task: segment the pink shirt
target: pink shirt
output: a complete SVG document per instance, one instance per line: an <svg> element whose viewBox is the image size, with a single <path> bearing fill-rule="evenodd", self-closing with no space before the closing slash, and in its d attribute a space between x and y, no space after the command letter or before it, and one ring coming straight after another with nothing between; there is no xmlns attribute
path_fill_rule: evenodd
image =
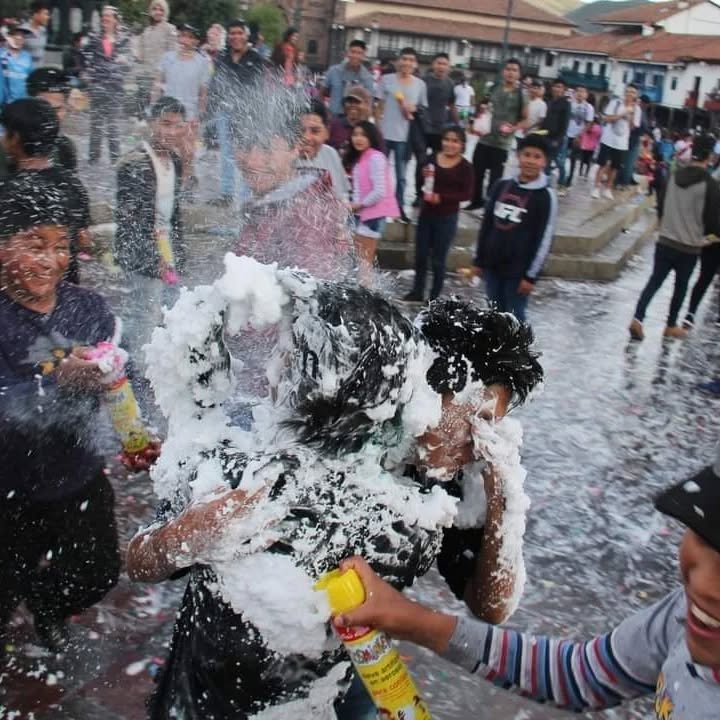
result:
<svg viewBox="0 0 720 720"><path fill-rule="evenodd" d="M599 144L602 133L602 127L599 123L594 123L580 135L580 144L581 150L588 151L594 151Z"/></svg>

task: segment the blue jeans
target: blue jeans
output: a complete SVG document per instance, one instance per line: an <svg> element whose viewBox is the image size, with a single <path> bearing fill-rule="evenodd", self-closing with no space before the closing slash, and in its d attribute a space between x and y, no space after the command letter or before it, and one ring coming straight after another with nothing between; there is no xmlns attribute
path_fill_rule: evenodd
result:
<svg viewBox="0 0 720 720"><path fill-rule="evenodd" d="M545 174L550 175L552 171L552 165L555 164L558 169L558 186L564 186L566 182L566 163L568 147L568 138L566 136L561 140L552 144L551 156L548 161Z"/></svg>
<svg viewBox="0 0 720 720"><path fill-rule="evenodd" d="M433 279L430 298L435 299L440 295L444 282L447 256L456 233L458 221L458 214L447 216L437 216L420 214L416 232L415 276L413 292L418 295L424 297L428 260L430 258L433 274Z"/></svg>
<svg viewBox="0 0 720 720"><path fill-rule="evenodd" d="M621 184L626 186L631 184L633 180L634 169L638 159L640 150L640 137L639 135L631 139L628 151L625 156L622 172Z"/></svg>
<svg viewBox="0 0 720 720"><path fill-rule="evenodd" d="M675 283L666 326L671 327L676 325L678 316L687 291L689 281L699 255L683 252L675 248L658 243L656 246L652 273L641 295L636 308L634 317L641 322L644 320L647 307L656 293L660 288L671 271L675 271Z"/></svg>
<svg viewBox="0 0 720 720"><path fill-rule="evenodd" d="M513 313L520 322L525 322L528 302L528 296L518 293L517 289L522 278L505 278L490 270L483 269L483 276L485 280L488 301L499 311Z"/></svg>
<svg viewBox="0 0 720 720"><path fill-rule="evenodd" d="M216 128L221 159L221 178L220 189L221 195L236 197L242 200L249 198L250 191L236 167L234 155L234 146L230 126L230 119L228 115L218 114L214 120ZM239 187L237 194L235 189L236 179Z"/></svg>
<svg viewBox="0 0 720 720"><path fill-rule="evenodd" d="M396 180L396 198L400 209L404 214L404 197L406 181L406 174L408 158L408 141L393 141L387 140L386 145L388 158L391 152L394 156L394 160Z"/></svg>

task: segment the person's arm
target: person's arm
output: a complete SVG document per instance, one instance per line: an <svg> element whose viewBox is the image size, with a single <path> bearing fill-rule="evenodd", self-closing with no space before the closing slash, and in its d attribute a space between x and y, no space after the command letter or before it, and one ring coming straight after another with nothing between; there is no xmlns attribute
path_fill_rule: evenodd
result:
<svg viewBox="0 0 720 720"><path fill-rule="evenodd" d="M211 79L211 67L209 59L204 59L203 72L199 94L198 105L198 111L200 118L205 115L207 108L209 86Z"/></svg>
<svg viewBox="0 0 720 720"><path fill-rule="evenodd" d="M468 163L464 161L452 169L452 179L447 188L441 186L436 189L436 193L442 200L447 202L458 203L471 200L473 193L473 167Z"/></svg>
<svg viewBox="0 0 720 720"><path fill-rule="evenodd" d="M179 515L165 522L160 521L137 533L129 543L127 553L127 571L131 581L157 583L198 562L221 536L232 520L249 514L259 500L265 497L264 488L251 495L239 490L223 491L211 500L202 499L193 503Z"/></svg>
<svg viewBox="0 0 720 720"><path fill-rule="evenodd" d="M557 215L557 198L554 192L549 187L546 191L547 202L544 212L544 226L539 236L539 241L532 260L526 271L523 281L532 285L536 282L551 248L554 235Z"/></svg>
<svg viewBox="0 0 720 720"><path fill-rule="evenodd" d="M523 96L522 106L520 112L520 117L519 121L515 124L515 131L521 130L525 130L528 126L528 102L524 100Z"/></svg>
<svg viewBox="0 0 720 720"><path fill-rule="evenodd" d="M410 600L380 579L362 558L352 558L341 563L343 569L355 569L363 583L367 600L359 608L336 617L335 622L342 627L369 626L386 632L395 638L424 646L470 672L482 676L501 688L520 692L523 696L538 702L548 702L560 708L578 711L608 709L628 699L654 693L657 678L669 650L669 632L682 604L682 592L676 591L654 605L626 619L612 632L583 642L524 634L465 617L457 617L432 610Z"/></svg>
<svg viewBox="0 0 720 720"><path fill-rule="evenodd" d="M708 177L706 181L706 190L703 214L704 234L720 236L720 185L712 177Z"/></svg>
<svg viewBox="0 0 720 720"><path fill-rule="evenodd" d="M560 127L560 131L559 137L563 138L567 135L567 131L569 126L571 111L571 107L570 102L566 100L564 104L563 113L561 119Z"/></svg>
<svg viewBox="0 0 720 720"><path fill-rule="evenodd" d="M486 198L483 218L479 232L473 264L476 271L481 271L483 267L483 263L485 256L485 245L494 223L494 205L499 194L499 189L504 181L501 179L496 182L490 190Z"/></svg>
<svg viewBox="0 0 720 720"><path fill-rule="evenodd" d="M616 121L625 117L625 110L624 106L621 101L616 101L613 110L610 112L603 113L603 121L612 123Z"/></svg>

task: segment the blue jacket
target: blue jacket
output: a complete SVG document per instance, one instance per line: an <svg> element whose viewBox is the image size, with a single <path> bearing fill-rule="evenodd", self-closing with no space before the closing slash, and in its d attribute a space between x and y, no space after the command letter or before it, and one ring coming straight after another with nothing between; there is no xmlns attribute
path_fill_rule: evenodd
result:
<svg viewBox="0 0 720 720"><path fill-rule="evenodd" d="M523 278L534 283L541 271L552 244L557 213L557 199L554 192L548 185L547 176L542 172L537 180L522 185L516 178L501 179L494 184L489 193L485 206L485 213L479 233L474 266L491 270L503 278Z"/></svg>
<svg viewBox="0 0 720 720"><path fill-rule="evenodd" d="M27 89L26 84L27 78L33 69L33 62L31 54L25 50L21 50L19 54L15 55L6 50L0 50L0 67L2 75L0 86L0 105L2 105L27 96Z"/></svg>

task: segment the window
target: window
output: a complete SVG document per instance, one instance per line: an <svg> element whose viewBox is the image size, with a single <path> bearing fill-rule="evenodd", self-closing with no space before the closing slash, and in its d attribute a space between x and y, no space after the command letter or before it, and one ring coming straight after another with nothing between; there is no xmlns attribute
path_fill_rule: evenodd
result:
<svg viewBox="0 0 720 720"><path fill-rule="evenodd" d="M644 87L646 78L646 73L642 72L635 71L634 78L633 82L639 87Z"/></svg>
<svg viewBox="0 0 720 720"><path fill-rule="evenodd" d="M573 64L572 69L574 73L579 73L580 71L580 61L575 60L577 61L573 61Z"/></svg>
<svg viewBox="0 0 720 720"><path fill-rule="evenodd" d="M593 63L591 62L587 62L586 65L585 72L588 76L593 74Z"/></svg>
<svg viewBox="0 0 720 720"><path fill-rule="evenodd" d="M549 52L548 51L545 55L545 61L544 63L546 67L552 67L554 64L554 57L553 53Z"/></svg>
<svg viewBox="0 0 720 720"><path fill-rule="evenodd" d="M678 77L674 75L671 79L671 90L677 90L678 82Z"/></svg>
<svg viewBox="0 0 720 720"><path fill-rule="evenodd" d="M465 53L466 44L464 42L458 41L456 44L456 55L459 57L464 57Z"/></svg>
<svg viewBox="0 0 720 720"><path fill-rule="evenodd" d="M606 75L606 70L607 68L606 63L601 63L599 66L599 73L598 71L599 76L604 78Z"/></svg>
<svg viewBox="0 0 720 720"><path fill-rule="evenodd" d="M624 71L623 73L622 80L623 84L627 84L628 82L628 71Z"/></svg>
<svg viewBox="0 0 720 720"><path fill-rule="evenodd" d="M307 47L307 53L310 55L316 55L318 51L318 45L317 40L309 39Z"/></svg>
<svg viewBox="0 0 720 720"><path fill-rule="evenodd" d="M661 74L654 74L653 79L653 86L657 88L661 88L663 84L664 76Z"/></svg>

